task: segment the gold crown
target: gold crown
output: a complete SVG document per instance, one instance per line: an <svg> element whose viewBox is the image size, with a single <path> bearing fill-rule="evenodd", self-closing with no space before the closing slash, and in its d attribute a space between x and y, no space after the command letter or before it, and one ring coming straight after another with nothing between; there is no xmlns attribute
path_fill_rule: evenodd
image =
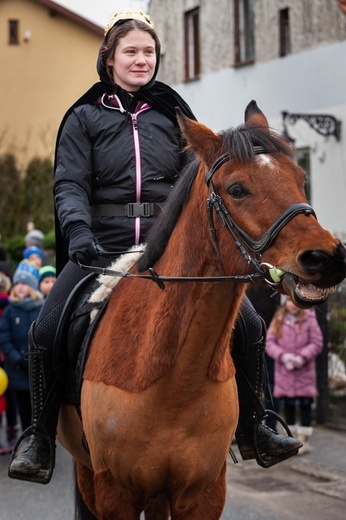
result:
<svg viewBox="0 0 346 520"><path fill-rule="evenodd" d="M106 36L109 31L115 24L121 20L130 20L134 19L139 20L147 24L150 28L154 29L154 24L151 20L149 16L142 11L117 11L113 16L106 26L104 32Z"/></svg>

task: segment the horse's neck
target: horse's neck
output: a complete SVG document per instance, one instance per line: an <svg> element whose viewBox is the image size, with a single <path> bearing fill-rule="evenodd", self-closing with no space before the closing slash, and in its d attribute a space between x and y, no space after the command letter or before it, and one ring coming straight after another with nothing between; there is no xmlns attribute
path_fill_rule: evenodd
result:
<svg viewBox="0 0 346 520"><path fill-rule="evenodd" d="M196 369L196 359L203 372L203 361L215 378L219 378L220 373L224 374L229 371L224 365L225 359L229 357L229 343L234 324L245 288L240 284L232 281L222 282L187 282L179 282L167 283L165 300L167 306L171 306L172 312L166 316L167 330L172 331L172 313L176 312L176 320L175 333L178 334L175 347L179 353L177 364L185 369L190 366L194 374ZM173 276L214 277L233 273L224 273L222 262L211 239L208 223L201 221L207 218L205 209L200 210L196 207L192 210L193 220L185 216L181 218L174 231L164 254L155 266L158 273L169 274ZM239 254L235 251L234 257L239 259ZM163 320L161 327L166 327Z"/></svg>
<svg viewBox="0 0 346 520"><path fill-rule="evenodd" d="M241 300L242 288L237 288L228 283L204 286L203 288L198 287L198 294L196 299L191 295L185 295L185 305L182 311L181 333L177 347L179 351L176 366L176 370L181 380L183 372L188 380L193 381L201 380L201 375L208 374L209 378L221 381L226 381L233 372L229 353L231 336Z"/></svg>

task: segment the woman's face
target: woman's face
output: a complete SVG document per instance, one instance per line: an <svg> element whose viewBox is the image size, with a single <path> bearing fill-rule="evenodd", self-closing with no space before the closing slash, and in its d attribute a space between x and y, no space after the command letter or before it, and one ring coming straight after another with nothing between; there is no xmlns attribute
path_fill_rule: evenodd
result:
<svg viewBox="0 0 346 520"><path fill-rule="evenodd" d="M113 67L113 75L115 83L124 89L130 92L136 91L142 86L146 85L152 78L155 72L156 60L156 53L155 42L151 35L147 32L139 29L133 29L120 39L118 44L115 49L113 57L107 61L107 65Z"/></svg>

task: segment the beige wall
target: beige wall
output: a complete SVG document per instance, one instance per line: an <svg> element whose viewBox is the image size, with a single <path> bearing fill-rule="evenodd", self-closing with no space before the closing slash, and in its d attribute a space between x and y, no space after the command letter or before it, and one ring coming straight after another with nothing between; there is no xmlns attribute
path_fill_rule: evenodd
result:
<svg viewBox="0 0 346 520"><path fill-rule="evenodd" d="M55 140L58 127L65 112L73 102L89 88L98 78L96 71L96 59L102 36L60 15L51 16L49 10L34 0L0 0L0 68L1 72L0 87L0 153L10 150L17 155L19 166L24 167L33 156L53 157ZM19 45L8 45L8 22L11 19L19 20ZM30 31L31 37L29 41L24 41L24 31Z"/></svg>

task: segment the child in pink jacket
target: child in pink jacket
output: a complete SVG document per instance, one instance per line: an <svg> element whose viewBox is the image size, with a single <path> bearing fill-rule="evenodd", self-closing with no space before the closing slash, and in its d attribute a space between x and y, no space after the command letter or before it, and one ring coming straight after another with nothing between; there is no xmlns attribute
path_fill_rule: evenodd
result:
<svg viewBox="0 0 346 520"><path fill-rule="evenodd" d="M268 330L267 341L267 354L275 360L274 371L274 385L273 394L275 398L279 398L283 402L285 419L291 430L296 430L297 437L305 444L299 453L306 453L311 450L308 445L308 441L313 432L311 424L312 420L312 406L314 398L318 396L315 358L321 352L323 345L323 337L313 309L305 310L299 308L288 298L274 315ZM299 425L295 426L298 418L296 413L299 407Z"/></svg>

